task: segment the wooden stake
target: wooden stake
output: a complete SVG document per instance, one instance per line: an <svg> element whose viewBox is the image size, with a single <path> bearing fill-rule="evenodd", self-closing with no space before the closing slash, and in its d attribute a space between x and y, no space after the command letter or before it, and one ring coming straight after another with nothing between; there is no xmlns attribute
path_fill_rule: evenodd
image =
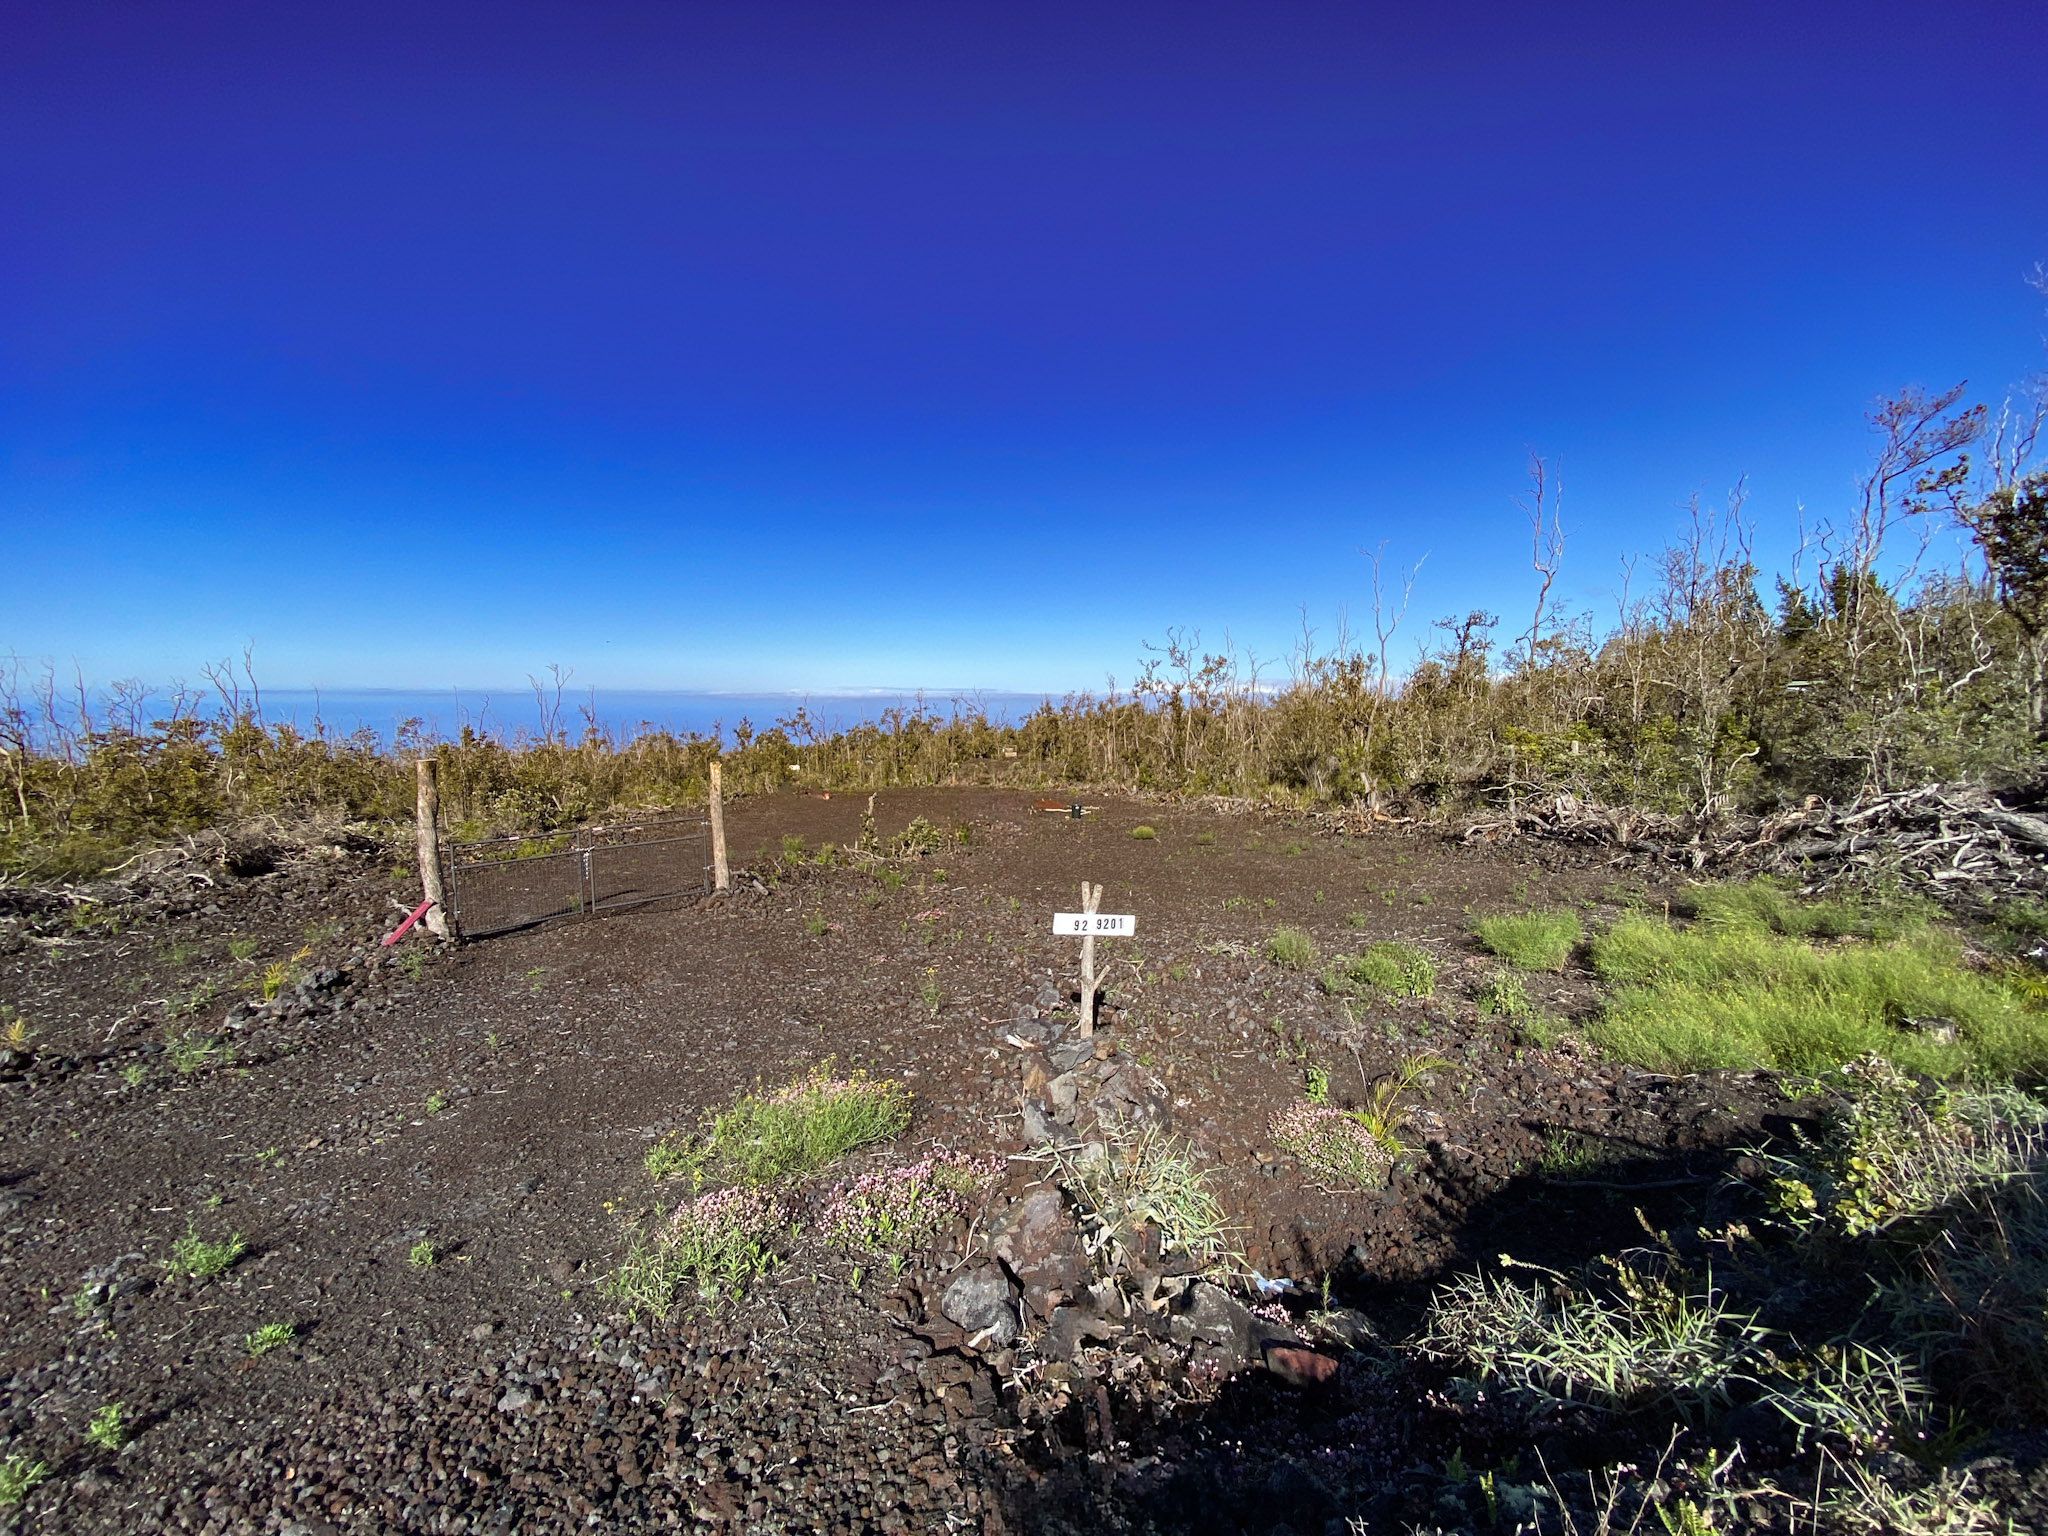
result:
<svg viewBox="0 0 2048 1536"><path fill-rule="evenodd" d="M710 766L709 812L711 831L715 891L724 893L730 889L730 881L722 799L722 763L714 758Z"/></svg>
<svg viewBox="0 0 2048 1536"><path fill-rule="evenodd" d="M1092 932L1084 935L1081 953L1081 997L1079 1031L1080 1037L1092 1037L1095 1023L1095 1002L1096 984L1094 962L1095 939ZM1103 888L1099 882L1093 885L1084 880L1081 887L1083 913L1093 916L1098 910Z"/></svg>
<svg viewBox="0 0 2048 1536"><path fill-rule="evenodd" d="M416 800L416 818L418 857L424 899L433 902L425 917L426 926L436 937L447 938L451 934L438 847L438 794L435 760L429 757L421 757L416 764L417 793Z"/></svg>

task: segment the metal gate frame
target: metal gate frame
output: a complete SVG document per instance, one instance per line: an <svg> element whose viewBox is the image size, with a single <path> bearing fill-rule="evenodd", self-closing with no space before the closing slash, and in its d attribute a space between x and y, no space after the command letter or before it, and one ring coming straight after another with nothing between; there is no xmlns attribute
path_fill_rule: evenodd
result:
<svg viewBox="0 0 2048 1536"><path fill-rule="evenodd" d="M565 916L597 916L675 897L708 894L712 887L709 821L701 817L589 827L563 833L506 836L444 845L451 915L456 933L463 938L477 938L528 928ZM665 862L672 879L658 890L641 887L608 893L603 889L606 866L650 854ZM575 890L555 900L490 902L489 873L514 870L538 877L558 891L571 880ZM677 864L685 845L696 844L703 850L701 860ZM546 870L560 873L563 885L547 879ZM694 867L695 879L687 882L681 875ZM517 851L533 845L547 845L527 854Z"/></svg>

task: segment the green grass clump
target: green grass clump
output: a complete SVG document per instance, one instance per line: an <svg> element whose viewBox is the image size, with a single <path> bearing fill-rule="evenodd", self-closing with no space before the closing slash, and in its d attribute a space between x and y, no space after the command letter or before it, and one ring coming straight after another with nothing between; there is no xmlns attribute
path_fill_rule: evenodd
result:
<svg viewBox="0 0 2048 1536"><path fill-rule="evenodd" d="M1339 995L1354 995L1367 986L1395 996L1429 997L1433 995L1438 966L1429 954L1415 946L1394 940L1374 943L1358 956L1339 956L1321 979L1324 990Z"/></svg>
<svg viewBox="0 0 2048 1536"><path fill-rule="evenodd" d="M188 1223L188 1232L173 1243L171 1257L163 1263L167 1274L172 1279L183 1277L208 1278L220 1275L233 1266L247 1252L247 1245L241 1234L237 1233L220 1242L207 1242L198 1236L194 1227Z"/></svg>
<svg viewBox="0 0 2048 1536"><path fill-rule="evenodd" d="M1496 916L1479 921L1472 932L1483 948L1524 970L1562 972L1584 933L1578 914L1565 910Z"/></svg>
<svg viewBox="0 0 2048 1536"><path fill-rule="evenodd" d="M1133 839L1142 840L1154 840L1157 836L1157 830L1148 825L1141 825L1132 829L1130 835Z"/></svg>
<svg viewBox="0 0 2048 1536"><path fill-rule="evenodd" d="M1525 985L1519 976L1504 972L1491 977L1478 988L1476 999L1480 1013L1484 1016L1520 1020L1533 1016L1537 1010L1527 994Z"/></svg>
<svg viewBox="0 0 2048 1536"><path fill-rule="evenodd" d="M1274 964L1290 970L1306 970L1313 966L1317 952L1313 938L1301 928L1281 925L1268 939L1266 948L1268 957Z"/></svg>
<svg viewBox="0 0 2048 1536"><path fill-rule="evenodd" d="M708 1128L690 1139L665 1141L650 1150L645 1163L657 1180L687 1171L699 1182L711 1175L735 1183L759 1186L814 1173L853 1149L893 1138L906 1128L910 1120L909 1093L897 1083L872 1081L863 1074L837 1079L824 1067L773 1092L749 1094L713 1117Z"/></svg>
<svg viewBox="0 0 2048 1536"><path fill-rule="evenodd" d="M1353 978L1397 995L1427 997L1433 996L1437 967L1432 957L1418 947L1397 941L1383 941L1371 945L1351 963L1350 973Z"/></svg>
<svg viewBox="0 0 2048 1536"><path fill-rule="evenodd" d="M1873 1053L1910 1072L1948 1079L2036 1080L2048 1075L2048 1019L1991 976L1966 968L1955 938L1929 926L1890 941L1867 940L1818 948L1759 923L1718 921L1681 929L1648 917L1629 917L1593 940L1593 969L1613 991L1589 1034L1605 1051L1657 1071L1688 1072L1717 1068L1764 1068L1813 1075Z"/></svg>
<svg viewBox="0 0 2048 1536"><path fill-rule="evenodd" d="M245 1346L250 1358L258 1358L290 1342L295 1334L294 1325L288 1322L272 1322L261 1326L245 1337Z"/></svg>
<svg viewBox="0 0 2048 1536"><path fill-rule="evenodd" d="M1772 932L1789 937L1820 938L1853 937L1889 942L1925 926L1926 912L1917 903L1835 899L1804 901L1781 885L1765 878L1705 887L1693 894L1692 905L1699 922L1714 928Z"/></svg>
<svg viewBox="0 0 2048 1536"><path fill-rule="evenodd" d="M15 1452L0 1461L0 1508L18 1506L31 1491L47 1479L48 1473L47 1463L31 1461L24 1453Z"/></svg>
<svg viewBox="0 0 2048 1536"><path fill-rule="evenodd" d="M777 1200L758 1190L732 1188L701 1195L679 1207L668 1221L649 1231L635 1229L629 1235L628 1252L620 1267L602 1282L602 1290L634 1316L665 1317L678 1300L691 1296L713 1305L739 1298L756 1278L777 1262L772 1239L789 1227L789 1215Z"/></svg>
<svg viewBox="0 0 2048 1536"><path fill-rule="evenodd" d="M118 1451L127 1439L124 1403L114 1402L103 1405L92 1414L83 1437L91 1444L108 1451Z"/></svg>

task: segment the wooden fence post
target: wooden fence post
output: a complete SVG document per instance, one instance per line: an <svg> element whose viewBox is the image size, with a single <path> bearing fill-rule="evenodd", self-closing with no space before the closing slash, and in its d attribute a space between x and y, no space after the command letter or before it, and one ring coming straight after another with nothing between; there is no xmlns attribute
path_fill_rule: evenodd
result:
<svg viewBox="0 0 2048 1536"><path fill-rule="evenodd" d="M437 937L448 938L451 933L438 846L438 797L436 763L432 757L421 757L416 764L417 787L416 821L419 867L424 898L433 903L425 917L426 927Z"/></svg>
<svg viewBox="0 0 2048 1536"><path fill-rule="evenodd" d="M710 766L709 812L713 856L714 888L718 893L730 890L730 881L722 797L722 763L715 758Z"/></svg>
<svg viewBox="0 0 2048 1536"><path fill-rule="evenodd" d="M1081 1001L1078 1033L1082 1037L1092 1037L1095 1023L1095 1002L1096 984L1094 962L1095 937L1090 931L1083 936L1081 955ZM1082 883L1082 913L1092 916L1098 911L1103 888L1099 882L1092 885L1086 879Z"/></svg>

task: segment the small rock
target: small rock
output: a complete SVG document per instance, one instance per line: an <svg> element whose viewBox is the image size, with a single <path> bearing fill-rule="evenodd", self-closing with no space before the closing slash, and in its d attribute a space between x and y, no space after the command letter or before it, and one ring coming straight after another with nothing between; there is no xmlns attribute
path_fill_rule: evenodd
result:
<svg viewBox="0 0 2048 1536"><path fill-rule="evenodd" d="M523 1387L516 1386L508 1389L496 1404L499 1412L514 1413L528 1406L532 1401L532 1394Z"/></svg>
<svg viewBox="0 0 2048 1536"><path fill-rule="evenodd" d="M1055 1120L1062 1124L1072 1124L1079 1093L1079 1081L1073 1073L1069 1072L1051 1080L1046 1086L1046 1094Z"/></svg>
<svg viewBox="0 0 2048 1536"><path fill-rule="evenodd" d="M1067 1072L1094 1058L1094 1040L1084 1038L1063 1041L1048 1048L1046 1054L1048 1060L1059 1072Z"/></svg>
<svg viewBox="0 0 2048 1536"><path fill-rule="evenodd" d="M1233 1369L1246 1363L1250 1352L1252 1319L1248 1309L1220 1288L1208 1282L1199 1282L1184 1291L1178 1320L1183 1320L1192 1338L1215 1345Z"/></svg>
<svg viewBox="0 0 2048 1536"><path fill-rule="evenodd" d="M1283 1345L1270 1345L1264 1350L1263 1363L1268 1371L1294 1386L1318 1385L1334 1379L1338 1372L1338 1361L1305 1348Z"/></svg>
<svg viewBox="0 0 2048 1536"><path fill-rule="evenodd" d="M1057 1139L1055 1125L1038 1103L1027 1099L1022 1110L1022 1133L1025 1143L1030 1146L1047 1145Z"/></svg>
<svg viewBox="0 0 2048 1536"><path fill-rule="evenodd" d="M1049 982L1040 986L1035 995L1035 1005L1041 1011L1060 1007L1064 999L1059 990Z"/></svg>
<svg viewBox="0 0 2048 1536"><path fill-rule="evenodd" d="M1115 1337L1118 1331L1115 1325L1075 1307L1062 1306L1054 1310L1042 1341L1044 1351L1057 1359L1072 1360L1085 1339L1107 1340Z"/></svg>
<svg viewBox="0 0 2048 1536"><path fill-rule="evenodd" d="M1957 1026L1954 1020L1938 1016L1924 1017L1905 1017L1901 1022L1904 1028L1923 1035L1933 1043L1941 1045L1954 1045L1957 1035Z"/></svg>
<svg viewBox="0 0 2048 1536"><path fill-rule="evenodd" d="M1018 1333L1017 1317L1012 1299L1014 1289L1008 1277L996 1266L985 1266L964 1273L954 1280L942 1297L940 1310L945 1317L976 1337L979 1343L999 1347L1012 1341Z"/></svg>
<svg viewBox="0 0 2048 1536"><path fill-rule="evenodd" d="M1023 1287L1025 1300L1036 1316L1044 1317L1058 1301L1083 1290L1091 1271L1074 1227L1056 1190L1041 1188L1030 1193L997 1218L990 1231L989 1248Z"/></svg>

